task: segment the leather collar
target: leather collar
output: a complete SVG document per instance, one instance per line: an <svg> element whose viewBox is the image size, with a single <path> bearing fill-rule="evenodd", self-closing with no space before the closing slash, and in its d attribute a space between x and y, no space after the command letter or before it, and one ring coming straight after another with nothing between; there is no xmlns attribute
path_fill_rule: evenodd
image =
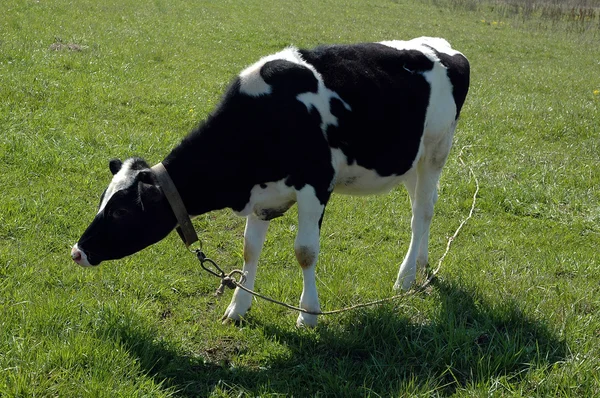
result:
<svg viewBox="0 0 600 398"><path fill-rule="evenodd" d="M164 193L177 219L178 225L176 229L179 235L187 247L199 240L188 213L176 187L175 186L166 169L162 163L159 163L152 167L152 168L157 178L158 182Z"/></svg>

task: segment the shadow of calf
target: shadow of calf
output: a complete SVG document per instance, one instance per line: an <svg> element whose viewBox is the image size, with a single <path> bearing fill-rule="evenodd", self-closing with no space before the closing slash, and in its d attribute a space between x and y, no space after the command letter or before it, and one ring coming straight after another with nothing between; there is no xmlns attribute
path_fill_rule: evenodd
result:
<svg viewBox="0 0 600 398"><path fill-rule="evenodd" d="M232 367L227 364L208 364L201 358L186 355L168 342L158 342L152 331L144 332L128 323L106 325L105 336L115 339L137 358L144 371L165 385L174 388L181 396L207 396L219 385L222 390L242 392L255 396L266 392L294 396L332 395L339 396L362 396L374 393L382 396L401 395L411 393L449 395L462 388L489 386L495 380L502 379L508 383L519 383L530 371L544 369L566 357L566 344L545 324L522 313L517 302L487 303L475 293L436 280L432 294L432 307L427 316L404 316L405 308L392 304L361 310L327 320L315 331L288 329L250 319L250 327L260 329L264 338L286 346L288 355L271 358L261 367Z"/></svg>

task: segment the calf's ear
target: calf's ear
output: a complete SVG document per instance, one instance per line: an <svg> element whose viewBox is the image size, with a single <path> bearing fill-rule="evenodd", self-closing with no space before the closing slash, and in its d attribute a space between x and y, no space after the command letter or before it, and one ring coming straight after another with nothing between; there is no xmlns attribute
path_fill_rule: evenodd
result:
<svg viewBox="0 0 600 398"><path fill-rule="evenodd" d="M139 181L146 184L155 185L155 181L152 170L143 170L138 173L137 176L138 181Z"/></svg>
<svg viewBox="0 0 600 398"><path fill-rule="evenodd" d="M137 175L138 181L138 190L139 200L141 204L143 209L151 203L160 201L162 196L162 192L160 188L155 184L154 178L151 171L147 170L148 171L142 171Z"/></svg>
<svg viewBox="0 0 600 398"><path fill-rule="evenodd" d="M120 170L122 166L122 161L119 159L111 159L109 162L109 168L111 172L113 175L117 174Z"/></svg>
<svg viewBox="0 0 600 398"><path fill-rule="evenodd" d="M138 191L139 203L141 204L142 210L145 210L145 207L153 203L159 202L161 198L162 194L160 188L154 185L145 183L141 181L138 184Z"/></svg>

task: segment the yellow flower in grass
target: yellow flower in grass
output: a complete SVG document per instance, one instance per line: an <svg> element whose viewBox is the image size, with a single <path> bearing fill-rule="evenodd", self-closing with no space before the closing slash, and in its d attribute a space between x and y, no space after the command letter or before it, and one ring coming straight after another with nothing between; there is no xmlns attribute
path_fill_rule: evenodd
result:
<svg viewBox="0 0 600 398"><path fill-rule="evenodd" d="M599 96L600 94L600 90L597 89L593 91L593 93L595 96Z"/></svg>

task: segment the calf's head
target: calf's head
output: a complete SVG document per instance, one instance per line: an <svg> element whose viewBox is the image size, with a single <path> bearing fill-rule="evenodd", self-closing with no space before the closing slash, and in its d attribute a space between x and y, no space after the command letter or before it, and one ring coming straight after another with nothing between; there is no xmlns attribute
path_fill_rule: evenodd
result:
<svg viewBox="0 0 600 398"><path fill-rule="evenodd" d="M131 158L122 162L116 159L110 161L109 166L114 178L102 195L98 211L94 219L78 241L71 250L71 257L77 263L83 266L98 265L101 261L117 259L130 255L164 238L175 227L177 222L168 202L156 180L154 173L143 159Z"/></svg>

